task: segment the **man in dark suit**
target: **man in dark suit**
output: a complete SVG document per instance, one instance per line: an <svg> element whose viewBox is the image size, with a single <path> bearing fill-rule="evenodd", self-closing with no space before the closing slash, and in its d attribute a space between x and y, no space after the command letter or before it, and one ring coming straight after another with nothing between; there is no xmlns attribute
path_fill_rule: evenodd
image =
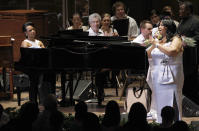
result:
<svg viewBox="0 0 199 131"><path fill-rule="evenodd" d="M184 36L192 38L196 41L196 48L187 48L185 47L183 59L184 67L184 71L185 77L183 91L184 94L191 97L193 100L197 100L199 95L198 82L197 78L198 76L198 55L199 37L199 17L193 14L193 6L191 2L187 1L183 2L182 1L179 5L179 16L181 19L181 20L178 27L178 33L182 36Z"/></svg>

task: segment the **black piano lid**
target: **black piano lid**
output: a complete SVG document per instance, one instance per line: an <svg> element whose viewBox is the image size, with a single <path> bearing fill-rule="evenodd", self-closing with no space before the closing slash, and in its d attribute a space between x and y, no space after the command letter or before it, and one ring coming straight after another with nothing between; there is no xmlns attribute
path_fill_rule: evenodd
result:
<svg viewBox="0 0 199 131"><path fill-rule="evenodd" d="M52 41L56 40L71 41L76 40L91 41L128 41L128 37L124 36L95 36L81 35L65 34L56 34L58 35L44 36L39 37L42 39L49 40L54 40ZM83 34L85 33L84 31ZM86 33L88 33L87 31Z"/></svg>
<svg viewBox="0 0 199 131"><path fill-rule="evenodd" d="M74 29L72 30L59 30L57 34L59 35L57 36L64 36L69 35L72 36L70 35L81 36L88 36L89 32L85 31L82 30L84 29Z"/></svg>

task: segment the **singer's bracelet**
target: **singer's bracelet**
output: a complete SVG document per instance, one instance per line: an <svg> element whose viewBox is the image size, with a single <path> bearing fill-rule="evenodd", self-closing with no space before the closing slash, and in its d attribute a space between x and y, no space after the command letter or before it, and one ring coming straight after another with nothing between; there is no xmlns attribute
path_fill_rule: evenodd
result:
<svg viewBox="0 0 199 131"><path fill-rule="evenodd" d="M158 48L160 44L156 44L155 47Z"/></svg>

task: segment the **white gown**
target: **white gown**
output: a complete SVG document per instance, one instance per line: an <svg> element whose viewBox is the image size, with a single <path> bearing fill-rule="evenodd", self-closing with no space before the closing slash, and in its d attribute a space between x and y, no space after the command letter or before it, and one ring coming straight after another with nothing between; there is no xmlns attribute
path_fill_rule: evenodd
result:
<svg viewBox="0 0 199 131"><path fill-rule="evenodd" d="M174 97L176 100L179 112L179 119L181 119L182 114L182 106L181 108L182 99L181 101L182 95L182 90L184 82L183 64L182 57L182 52L178 54L178 55L174 57L170 57L161 52L158 48L155 48L151 53L152 59L149 59L149 68L147 77L147 81L152 90L152 99L151 108L152 116L156 117L156 122L160 123L162 122L161 117L161 109L165 106L172 106L173 108ZM170 42L164 44L164 46L168 46L172 43Z"/></svg>

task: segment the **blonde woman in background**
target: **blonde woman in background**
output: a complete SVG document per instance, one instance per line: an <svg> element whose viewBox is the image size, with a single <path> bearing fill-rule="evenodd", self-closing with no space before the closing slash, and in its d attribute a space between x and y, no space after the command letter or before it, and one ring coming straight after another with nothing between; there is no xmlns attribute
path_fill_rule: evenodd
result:
<svg viewBox="0 0 199 131"><path fill-rule="evenodd" d="M101 29L104 33L104 36L119 36L117 30L112 27L111 24L111 15L107 13L106 13L102 15L101 28Z"/></svg>

